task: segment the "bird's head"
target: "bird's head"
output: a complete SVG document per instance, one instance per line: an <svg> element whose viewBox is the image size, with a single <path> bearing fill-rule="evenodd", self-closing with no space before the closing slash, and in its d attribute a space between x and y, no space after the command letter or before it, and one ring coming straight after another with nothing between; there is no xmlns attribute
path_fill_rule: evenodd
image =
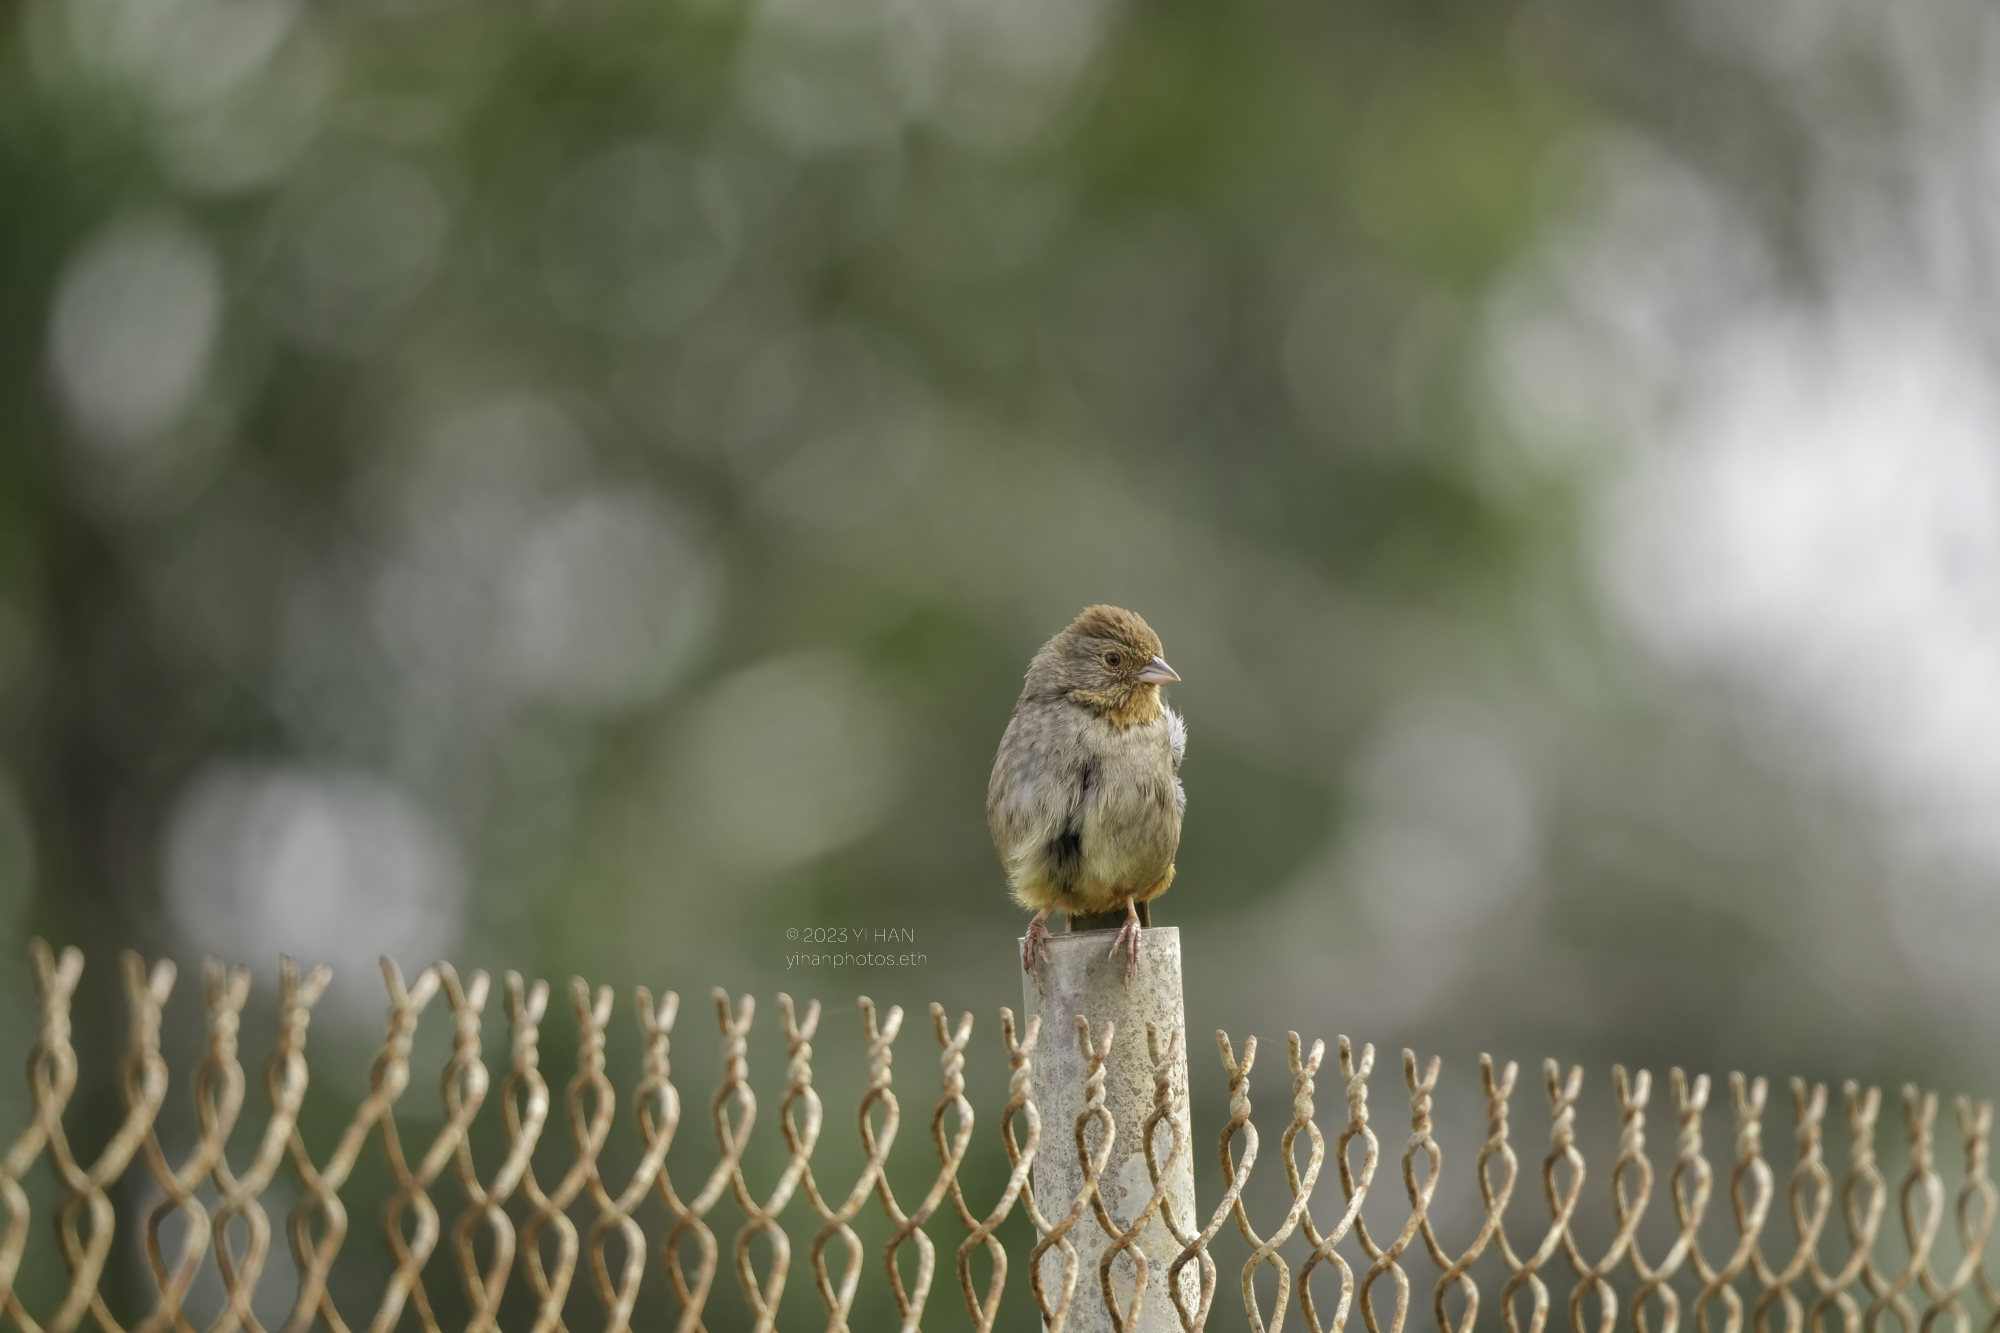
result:
<svg viewBox="0 0 2000 1333"><path fill-rule="evenodd" d="M1036 669L1047 671L1046 686L1121 724L1151 719L1159 709L1158 686L1181 679L1161 656L1161 640L1139 615L1116 607L1101 605L1088 607L1037 656Z"/></svg>

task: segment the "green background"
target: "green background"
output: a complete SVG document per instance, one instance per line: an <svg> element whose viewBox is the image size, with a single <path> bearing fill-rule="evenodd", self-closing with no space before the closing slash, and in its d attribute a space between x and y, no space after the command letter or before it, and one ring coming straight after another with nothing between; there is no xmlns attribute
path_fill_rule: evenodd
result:
<svg viewBox="0 0 2000 1333"><path fill-rule="evenodd" d="M1259 1034L1267 1116L1288 1103L1282 1034L1376 1042L1386 1150L1401 1144L1397 1050L1443 1053L1448 1172L1483 1135L1476 1054L1524 1061L1516 1134L1531 1162L1543 1143L1539 1058L1581 1061L1600 1153L1613 1132L1606 1065L1994 1086L1993 855L1980 844L1987 649L1968 648L1964 712L1919 667L1933 641L1805 611L1785 622L1731 553L1679 603L1620 572L1627 530L1708 548L1649 470L1702 450L1717 368L1807 386L1743 430L1798 444L1799 468L1747 484L1777 530L1816 476L1813 404L1899 365L1985 383L1992 21L1974 7L1780 5L1764 23L1714 3L1107 3L1103 0L25 0L0 8L0 960L0 1057L17 1069L31 1039L30 935L86 951L73 1134L91 1152L117 1116L118 949L181 961L168 1042L178 1076L197 1057L197 962L211 952L257 968L245 1059L263 1059L279 951L338 969L316 1025L308 1140L326 1150L380 1039L379 953L554 982L545 1070L571 1071L570 975L620 988L610 1056L621 1090L637 1078L629 987L679 990L686 1183L711 1161L712 985L760 997L751 1066L769 1117L783 1083L774 993L822 999L827 1191L853 1178L861 993L906 1009L901 1197L921 1195L934 1072L928 1002L974 1012L975 1208L998 1188L999 1005L1019 1003L1019 929L982 821L985 777L1029 655L1088 602L1131 606L1161 633L1190 731L1179 877L1154 919L1182 930L1204 1197L1226 1098L1206 1033ZM921 965L860 971L788 966L793 930L907 931ZM1938 618L1976 631L1999 523L1969 517ZM1872 328L1880 340L1789 373L1732 342L1777 322L1808 349ZM1836 609L1877 605L1864 523L1854 558L1792 572ZM387 1253L357 1205L342 1307L360 1319ZM432 1126L447 1023L434 1012L420 1042L407 1134ZM1869 740L1908 732L1860 704L1906 700L1949 722L1913 758ZM1857 448L1895 482L1920 430L1861 414ZM113 1253L114 1307L135 1309L149 1283L129 1235ZM783 1327L816 1327L801 1225ZM39 1220L24 1289L43 1310L60 1281ZM1879 293L1923 329L1957 329L1943 350L1874 321ZM1989 496L1977 417L1959 496ZM28 1114L13 1078L0 1081L0 1134ZM640 1322L661 1327L671 1304L655 1267ZM430 1271L439 1310L463 1309L442 1255ZM187 1144L186 1084L175 1084L167 1144ZM939 1328L959 1317L948 1269L931 1301ZM741 1318L725 1272L712 1328ZM888 1318L871 1257L863 1308ZM610 1160L635 1156L624 1108ZM120 1206L149 1206L135 1169Z"/></svg>

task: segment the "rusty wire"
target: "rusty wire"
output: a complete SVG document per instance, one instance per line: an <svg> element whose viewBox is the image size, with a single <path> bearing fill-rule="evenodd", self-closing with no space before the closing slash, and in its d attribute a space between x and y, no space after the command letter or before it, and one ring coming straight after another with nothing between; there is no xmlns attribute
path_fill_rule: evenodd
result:
<svg viewBox="0 0 2000 1333"><path fill-rule="evenodd" d="M468 1333L494 1333L510 1290L533 1307L532 1333L566 1333L580 1266L606 1333L628 1333L642 1286L664 1268L679 1333L698 1333L724 1259L717 1211L727 1198L736 1213L726 1259L758 1333L813 1299L829 1333L848 1329L868 1253L852 1224L873 1200L890 1230L876 1257L901 1330L919 1330L937 1283L939 1227L956 1228L952 1265L962 1303L978 1333L995 1329L1011 1268L1001 1229L1018 1208L1031 1228L1027 1293L1048 1330L1135 1329L1147 1312L1149 1276L1164 1267L1172 1320L1189 1333L1215 1321L1216 1236L1232 1220L1250 1249L1239 1277L1245 1327L1279 1333L1294 1309L1312 1332L1403 1333L1424 1283L1438 1333L1473 1333L1484 1293L1474 1265L1491 1254L1506 1333L1544 1333L1556 1312L1549 1281L1566 1268L1568 1332L1705 1333L1834 1333L1943 1333L2000 1333L2000 1291L1986 1258L2000 1206L1990 1174L1991 1104L1958 1098L1953 1107L1963 1169L1948 1188L1934 1092L1900 1090L1908 1165L1892 1187L1877 1159L1878 1090L1844 1086L1845 1165L1829 1164L1826 1087L1791 1081L1792 1154L1782 1176L1765 1155L1767 1084L1731 1075L1727 1164L1712 1161L1703 1135L1711 1082L1670 1072L1674 1149L1658 1161L1647 1143L1651 1076L1611 1071L1619 1149L1602 1171L1613 1217L1610 1237L1590 1248L1574 1220L1590 1174L1576 1139L1583 1071L1544 1065L1550 1130L1529 1201L1509 1119L1518 1067L1480 1060L1486 1138L1460 1181L1432 1128L1441 1064L1402 1053L1411 1130L1398 1152L1401 1224L1377 1233L1363 1217L1384 1153L1369 1115L1375 1049L1337 1041L1344 1117L1322 1130L1315 1088L1326 1045L1289 1034L1290 1107L1278 1144L1286 1204L1260 1228L1245 1188L1261 1162L1250 1088L1258 1043L1216 1033L1230 1112L1216 1142L1223 1194L1201 1215L1169 1194L1166 1182L1195 1142L1171 1092L1181 1034L1147 1025L1144 1060L1155 1090L1141 1124L1116 1125L1104 1098L1107 1063L1139 1035L1075 1019L1087 1085L1077 1120L1046 1136L1032 1094L1039 1021L999 1011L1009 1094L994 1123L980 1119L965 1087L975 1021L930 1006L941 1066L922 1196L900 1203L888 1177L902 1116L891 1067L904 1013L860 1000L869 1080L854 1120L864 1165L846 1192L828 1192L811 1165L827 1123L812 1069L821 1008L779 997L787 1086L775 1111L784 1165L762 1193L745 1176L760 1109L750 1083L753 999L713 993L724 1073L708 1104L717 1157L691 1194L676 1189L668 1159L684 1125L670 1057L679 997L635 992L642 1062L631 1100L642 1152L629 1178L607 1181L601 1162L618 1110L619 1082L605 1059L613 992L571 983L579 1058L557 1105L539 1064L549 987L505 976L505 1072L487 1065L489 977L439 964L410 979L384 962L390 1019L364 1095L324 1156L310 1150L297 1125L310 1080L306 1035L329 973L281 967L276 1040L265 1068L262 1129L245 1139L235 1131L254 1116L238 1040L251 977L211 962L202 977L207 1039L190 1081L195 1134L176 1158L158 1131L172 1082L160 1038L175 967L123 959L129 1038L117 1071L121 1118L94 1159L79 1159L64 1127L79 1081L70 1014L84 960L35 944L39 1017L26 1075L32 1114L0 1158L0 1324L29 1333L195 1333L187 1300L204 1270L219 1278L222 1305L203 1333L266 1333L253 1308L273 1243L267 1200L297 1190L284 1226L298 1274L282 1333L349 1333L327 1281L352 1225L342 1193L373 1142L392 1191L378 1222L394 1259L366 1327L442 1330L430 1293L453 1281L465 1292ZM417 1143L398 1122L419 1024L439 996L452 1034L436 1127ZM53 1183L50 1216L64 1279L49 1311L31 1315L17 1285L33 1220L27 1180L40 1163ZM103 1278L122 1238L151 1275L151 1307L120 1319L106 1304ZM979 1133L996 1133L1008 1168L999 1196L983 1214L967 1198L962 1169ZM1152 1192L1121 1218L1098 1188L1114 1155L1142 1152ZM1073 1199L1037 1199L1033 1166L1044 1151L1074 1153L1084 1184ZM1476 1200L1476 1225L1456 1251L1440 1233L1434 1200L1455 1188ZM566 1131L567 1166L546 1184L533 1164L553 1115ZM482 1177L470 1145L475 1125L499 1119L505 1155ZM806 1225L813 1290L788 1294L794 1235ZM1664 1208L1672 1243L1649 1259L1640 1223ZM449 1170L466 1201L451 1219L431 1196ZM151 1190L142 1215L120 1218L130 1171ZM1096 1272L1082 1271L1076 1240L1095 1227ZM1261 1304L1252 1280L1268 1267L1275 1296ZM991 1271L982 1289L972 1263L984 1251ZM1060 1259L1060 1282L1044 1278L1048 1254ZM1956 1258L1938 1258L1948 1221Z"/></svg>

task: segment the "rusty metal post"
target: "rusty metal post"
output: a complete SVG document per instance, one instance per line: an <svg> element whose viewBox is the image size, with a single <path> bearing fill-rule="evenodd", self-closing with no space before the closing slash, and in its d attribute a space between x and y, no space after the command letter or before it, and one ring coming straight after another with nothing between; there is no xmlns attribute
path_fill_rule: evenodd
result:
<svg viewBox="0 0 2000 1333"><path fill-rule="evenodd" d="M1113 1039L1104 1061L1103 1103L1113 1125L1113 1141L1096 1188L1115 1227L1126 1228L1143 1212L1154 1192L1141 1139L1142 1127L1156 1106L1155 1065L1148 1052L1147 1025L1153 1023L1163 1055L1171 1048L1169 1084L1173 1114L1181 1133L1180 1150L1167 1162L1173 1135L1161 1122L1153 1133L1156 1156L1164 1166L1165 1203L1185 1235L1199 1228L1194 1202L1181 955L1177 927L1144 929L1139 963L1128 988L1123 981L1123 960L1106 957L1114 932L1103 930L1051 935L1040 988L1024 975L1024 1010L1040 1017L1042 1034L1033 1070L1033 1097L1041 1116L1042 1146L1033 1168L1033 1192L1042 1213L1060 1220L1085 1191L1086 1172L1076 1148L1076 1125L1086 1115L1090 1062L1082 1052L1075 1019L1087 1018L1093 1042L1101 1043L1109 1022ZM1088 1205L1067 1236L1078 1254L1076 1285L1064 1333L1111 1333L1115 1324L1106 1308L1099 1278L1099 1259L1112 1242ZM1137 1237L1149 1260L1146 1298L1131 1333L1179 1333L1180 1323L1168 1291L1166 1270L1181 1249L1156 1213ZM1129 1309L1134 1293L1130 1257L1114 1260L1111 1287L1121 1309ZM1061 1290L1062 1260L1053 1249L1042 1257L1042 1280L1051 1294ZM1199 1285L1192 1265L1181 1276L1185 1298L1193 1303ZM1101 1151L1102 1135L1094 1123L1086 1136L1091 1152Z"/></svg>

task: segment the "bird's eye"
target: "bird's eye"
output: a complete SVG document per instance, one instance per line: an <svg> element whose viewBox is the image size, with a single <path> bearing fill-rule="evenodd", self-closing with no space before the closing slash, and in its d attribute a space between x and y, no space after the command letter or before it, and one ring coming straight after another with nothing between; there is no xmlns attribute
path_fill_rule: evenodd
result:
<svg viewBox="0 0 2000 1333"><path fill-rule="evenodd" d="M1109 651L1104 654L1103 660L1106 665L1112 667L1116 667L1120 665L1122 661L1122 655L1116 651Z"/></svg>

